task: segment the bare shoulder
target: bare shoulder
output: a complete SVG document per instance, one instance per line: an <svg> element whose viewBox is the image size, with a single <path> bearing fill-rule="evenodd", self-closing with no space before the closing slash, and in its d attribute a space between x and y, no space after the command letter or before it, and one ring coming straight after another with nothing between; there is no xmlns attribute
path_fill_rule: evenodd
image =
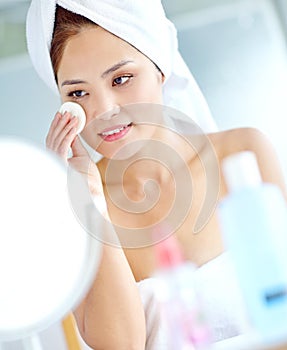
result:
<svg viewBox="0 0 287 350"><path fill-rule="evenodd" d="M237 128L214 133L209 135L210 139L214 146L217 152L219 157L223 159L225 157L234 153L241 152L247 150L252 151L257 154L258 153L266 152L271 147L274 152L274 148L268 137L262 132L259 129L247 127L249 128Z"/></svg>
<svg viewBox="0 0 287 350"><path fill-rule="evenodd" d="M286 195L286 190L285 181L280 162L276 151L269 137L259 130L255 128L238 128L215 133L209 135L210 141L212 142L217 153L219 162L220 162L226 157L233 154L244 151L250 151L254 153L257 159L263 181L274 183L280 186L280 187Z"/></svg>

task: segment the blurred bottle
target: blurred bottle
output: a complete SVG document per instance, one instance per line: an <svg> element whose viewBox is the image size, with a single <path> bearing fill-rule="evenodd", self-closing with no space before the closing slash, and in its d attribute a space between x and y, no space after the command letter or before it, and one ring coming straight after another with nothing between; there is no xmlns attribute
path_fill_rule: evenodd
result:
<svg viewBox="0 0 287 350"><path fill-rule="evenodd" d="M190 262L184 262L177 242L173 235L154 245L158 267L155 276L155 295L160 305L161 319L164 329L164 333L167 338L167 350L183 350L208 349L211 342L211 333L209 330L197 290L194 281L194 277L195 265Z"/></svg>
<svg viewBox="0 0 287 350"><path fill-rule="evenodd" d="M222 168L229 193L219 206L219 219L226 248L230 251L243 293L251 323L255 330L267 341L279 341L287 336L287 209L286 202L279 188L272 184L262 182L255 156L252 152L243 152L226 158L223 162Z"/></svg>

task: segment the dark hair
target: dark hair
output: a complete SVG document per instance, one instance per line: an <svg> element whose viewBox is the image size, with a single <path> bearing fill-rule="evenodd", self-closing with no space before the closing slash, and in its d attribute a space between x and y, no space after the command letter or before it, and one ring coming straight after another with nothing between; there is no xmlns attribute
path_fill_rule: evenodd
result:
<svg viewBox="0 0 287 350"><path fill-rule="evenodd" d="M80 33L83 29L95 26L98 26L95 23L83 16L76 14L61 7L57 5L56 9L54 27L52 40L51 42L50 55L55 76L57 82L57 74L64 50L69 39L74 36Z"/></svg>
<svg viewBox="0 0 287 350"><path fill-rule="evenodd" d="M54 26L53 34L51 43L50 54L51 60L56 82L57 82L57 74L64 50L69 39L74 36L82 32L85 28L97 27L98 25L92 21L81 15L77 14L65 9L58 5L56 5L55 19ZM159 67L152 61L158 71L163 75ZM135 49L140 52L136 47Z"/></svg>

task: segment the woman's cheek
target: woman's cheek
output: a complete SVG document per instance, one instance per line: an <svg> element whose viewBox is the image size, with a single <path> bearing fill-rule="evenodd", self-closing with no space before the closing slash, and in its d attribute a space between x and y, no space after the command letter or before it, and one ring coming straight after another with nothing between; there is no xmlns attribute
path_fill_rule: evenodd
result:
<svg viewBox="0 0 287 350"><path fill-rule="evenodd" d="M146 84L146 85L141 86L138 90L133 92L134 93L129 94L130 103L161 103L162 101L162 91L161 87L152 88L152 87Z"/></svg>

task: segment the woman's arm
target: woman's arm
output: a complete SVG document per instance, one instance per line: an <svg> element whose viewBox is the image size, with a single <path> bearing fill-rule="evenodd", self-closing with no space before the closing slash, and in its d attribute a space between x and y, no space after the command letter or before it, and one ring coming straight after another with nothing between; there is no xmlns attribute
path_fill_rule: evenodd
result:
<svg viewBox="0 0 287 350"><path fill-rule="evenodd" d="M122 249L103 244L103 253L101 262L94 282L89 292L81 304L74 313L78 326L81 335L87 344L94 349L116 350L140 350L145 348L145 318L143 308L135 281Z"/></svg>
<svg viewBox="0 0 287 350"><path fill-rule="evenodd" d="M144 310L132 272L122 249L103 244L102 247L102 258L92 286L82 303L78 306L74 312L80 334L88 345L96 350L143 350L145 346L146 331L145 330L145 319ZM76 121L67 113L62 116L58 112L52 123L46 139L46 143L47 147L59 155L65 161L84 176L88 181L91 194L92 194L100 200L104 198L101 177L97 167L91 160L87 152L76 135ZM68 153L70 146L72 150L72 157L68 159ZM101 214L107 219L108 215L107 211Z"/></svg>

